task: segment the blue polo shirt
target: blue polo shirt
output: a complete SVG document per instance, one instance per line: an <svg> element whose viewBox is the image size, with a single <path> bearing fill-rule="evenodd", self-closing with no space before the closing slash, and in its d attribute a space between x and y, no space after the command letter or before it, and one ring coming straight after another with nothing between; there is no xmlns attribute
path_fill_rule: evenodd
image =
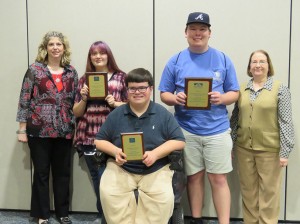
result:
<svg viewBox="0 0 300 224"><path fill-rule="evenodd" d="M105 140L110 142L121 149L121 137L120 133L135 132L143 132L144 147L145 151L150 151L169 140L175 140L186 141L179 125L172 114L167 109L160 105L151 101L147 110L142 116L138 117L131 111L129 104L122 105L111 112L102 126L96 136L96 140ZM122 168L131 173L140 174L148 174L154 172L169 163L168 157L164 157L153 164L152 166L148 167L140 161L131 161L124 164Z"/></svg>

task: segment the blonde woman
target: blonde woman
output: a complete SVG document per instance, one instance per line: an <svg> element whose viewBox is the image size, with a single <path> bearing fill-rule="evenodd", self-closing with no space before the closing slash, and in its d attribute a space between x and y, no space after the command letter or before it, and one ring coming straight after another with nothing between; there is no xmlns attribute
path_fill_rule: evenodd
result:
<svg viewBox="0 0 300 224"><path fill-rule="evenodd" d="M77 71L70 64L70 49L68 41L62 33L54 31L46 33L38 49L38 54L34 63L30 65L24 77L20 94L17 118L19 125L17 132L19 142L28 143L34 168L30 216L38 218L38 224L48 224L50 215L49 186L49 179L50 167L52 171L55 212L60 223L64 224L68 224L72 223L68 216L69 206L69 194L71 151L75 120L72 109L73 107L78 79Z"/></svg>

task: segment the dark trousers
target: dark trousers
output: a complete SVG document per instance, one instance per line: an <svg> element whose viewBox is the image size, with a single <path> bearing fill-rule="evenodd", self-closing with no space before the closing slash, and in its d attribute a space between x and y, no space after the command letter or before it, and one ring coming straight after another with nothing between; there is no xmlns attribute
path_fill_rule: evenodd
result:
<svg viewBox="0 0 300 224"><path fill-rule="evenodd" d="M71 157L72 141L71 139L57 138L50 138L28 137L28 143L34 168L31 203L31 210L30 215L33 217L48 219L50 215L49 181L50 167L52 172L53 186L54 200L55 212L57 217L63 217L68 216L69 206L69 197L70 171Z"/></svg>
<svg viewBox="0 0 300 224"><path fill-rule="evenodd" d="M93 183L93 187L96 195L96 199L97 199L96 205L98 212L98 216L101 217L103 216L103 212L101 203L100 198L100 194L99 190L100 184L100 180L105 168L105 164L104 164L101 166L98 165L96 161L93 157L92 155L84 154L84 157ZM88 152L93 152L95 148L94 146L90 145L79 145L80 150L85 153Z"/></svg>

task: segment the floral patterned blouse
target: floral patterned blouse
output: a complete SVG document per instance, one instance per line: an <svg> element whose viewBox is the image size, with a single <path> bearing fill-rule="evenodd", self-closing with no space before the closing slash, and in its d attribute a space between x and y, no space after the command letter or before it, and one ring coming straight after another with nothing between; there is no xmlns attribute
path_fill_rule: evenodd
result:
<svg viewBox="0 0 300 224"><path fill-rule="evenodd" d="M87 100L86 111L82 117L77 118L76 124L77 124L76 130L76 134L74 142L75 146L78 145L94 145L94 140L97 133L109 114L113 109L108 104L105 100ZM116 102L127 102L127 89L125 83L125 73L115 72L111 77L108 82L108 93L114 96ZM84 75L80 78L75 99L75 102L78 103L81 99L80 91L83 86L86 82L86 76Z"/></svg>
<svg viewBox="0 0 300 224"><path fill-rule="evenodd" d="M46 64L35 62L28 69L24 77L20 95L16 122L27 122L26 129L28 135L34 137L56 138L60 137L70 139L73 137L75 124L75 118L73 114L73 107L77 85L78 85L78 74L74 67L70 65L64 67L64 71L62 75L62 79L63 89L59 92L56 86L51 74Z"/></svg>

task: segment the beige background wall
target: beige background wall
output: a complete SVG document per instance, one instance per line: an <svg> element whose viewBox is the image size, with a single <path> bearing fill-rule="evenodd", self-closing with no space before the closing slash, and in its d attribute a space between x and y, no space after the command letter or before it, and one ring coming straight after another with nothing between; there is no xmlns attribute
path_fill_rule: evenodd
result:
<svg viewBox="0 0 300 224"><path fill-rule="evenodd" d="M15 132L19 125L15 121L19 92L23 76L29 63L33 62L37 52L37 48L44 34L50 30L60 30L69 38L73 54L72 63L77 69L80 76L84 73L88 48L95 40L104 40L109 44L120 67L126 72L137 67L145 67L154 74L156 86L158 85L163 68L168 59L174 54L187 47L184 31L187 15L194 11L203 11L209 13L211 18L212 30L210 45L223 51L230 56L235 65L240 83L249 80L245 72L249 55L253 51L261 48L268 51L275 67L276 78L282 80L286 85L290 84L293 100L293 110L297 141L295 151L291 155L289 165L282 189L282 198L280 219L295 220L300 221L300 192L300 179L298 179L300 154L298 150L299 144L300 119L299 118L300 108L296 101L299 78L298 73L300 56L299 52L300 26L300 1L290 0L277 0L275 5L273 0L254 0L250 1L230 0L225 1L217 0L203 1L187 0L183 1L165 0L126 0L122 1L114 0L106 1L102 0L54 0L50 1L44 0L0 0L0 25L1 29L0 44L0 62L1 66L0 79L1 106L0 113L1 124L0 147L0 209L19 209L26 210L30 209L31 177L30 155L28 147L17 142ZM95 200L85 164L74 151L73 162L72 199L71 211L95 212ZM241 218L241 200L239 191L237 174L234 170L229 176L232 198L231 218ZM205 198L204 215L210 217L216 217L211 198L208 184ZM186 215L190 215L186 195L183 200ZM153 99L160 103L159 93L156 88ZM229 107L229 114L233 108Z"/></svg>

